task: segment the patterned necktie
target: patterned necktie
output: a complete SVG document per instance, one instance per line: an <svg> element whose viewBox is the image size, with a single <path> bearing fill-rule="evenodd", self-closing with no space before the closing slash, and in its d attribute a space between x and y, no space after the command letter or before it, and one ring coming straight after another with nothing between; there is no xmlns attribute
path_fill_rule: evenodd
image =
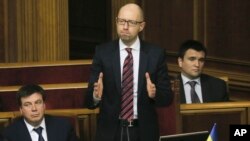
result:
<svg viewBox="0 0 250 141"><path fill-rule="evenodd" d="M129 48L126 48L126 50L128 53L127 57L125 59L123 67L122 82L122 89L121 106L121 113L120 115L121 119L127 120L131 120L133 117L133 57L131 51L133 49Z"/></svg>
<svg viewBox="0 0 250 141"><path fill-rule="evenodd" d="M200 103L199 97L198 96L196 92L195 91L195 86L197 82L195 81L189 81L188 83L191 87L191 91L190 91L192 103Z"/></svg>
<svg viewBox="0 0 250 141"><path fill-rule="evenodd" d="M41 127L37 128L32 129L39 135L38 141L45 141L43 137L42 136L42 132L43 128Z"/></svg>

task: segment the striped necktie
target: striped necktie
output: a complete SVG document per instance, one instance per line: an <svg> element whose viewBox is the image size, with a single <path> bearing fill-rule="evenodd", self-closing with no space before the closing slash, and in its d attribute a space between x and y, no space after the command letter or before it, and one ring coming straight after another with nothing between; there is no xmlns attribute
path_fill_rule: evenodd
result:
<svg viewBox="0 0 250 141"><path fill-rule="evenodd" d="M133 62L132 49L130 48L126 48L126 50L128 53L127 57L125 59L123 67L122 82L122 86L121 109L121 113L120 115L121 119L127 120L131 120L133 117Z"/></svg>

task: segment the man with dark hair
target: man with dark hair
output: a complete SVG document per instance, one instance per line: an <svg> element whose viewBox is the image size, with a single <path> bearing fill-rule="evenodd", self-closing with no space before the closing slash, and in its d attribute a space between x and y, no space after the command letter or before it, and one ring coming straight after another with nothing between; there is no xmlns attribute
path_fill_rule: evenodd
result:
<svg viewBox="0 0 250 141"><path fill-rule="evenodd" d="M3 137L9 141L77 141L76 134L72 125L67 119L53 116L45 115L45 101L46 97L45 92L39 85L31 85L27 85L20 88L17 94L17 100L19 105L19 109L22 116L18 118L6 128L3 132Z"/></svg>
<svg viewBox="0 0 250 141"><path fill-rule="evenodd" d="M214 102L218 102L229 101L229 96L227 92L227 87L225 81L222 80L202 73L203 68L204 66L207 53L206 49L203 44L195 40L187 40L180 46L178 56L178 64L181 69L181 74L179 78L181 82L180 93L181 99L181 103L199 103Z"/></svg>

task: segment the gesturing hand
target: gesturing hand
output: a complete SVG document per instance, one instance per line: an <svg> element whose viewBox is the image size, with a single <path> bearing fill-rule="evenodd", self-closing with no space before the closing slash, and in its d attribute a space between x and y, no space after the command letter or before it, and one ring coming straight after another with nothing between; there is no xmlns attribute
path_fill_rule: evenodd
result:
<svg viewBox="0 0 250 141"><path fill-rule="evenodd" d="M154 82L153 84L150 78L150 76L148 72L145 73L146 81L148 95L150 98L154 98L156 94L156 88Z"/></svg>
<svg viewBox="0 0 250 141"><path fill-rule="evenodd" d="M102 71L99 75L98 81L94 83L94 92L93 92L95 97L99 99L101 99L103 92L103 74Z"/></svg>

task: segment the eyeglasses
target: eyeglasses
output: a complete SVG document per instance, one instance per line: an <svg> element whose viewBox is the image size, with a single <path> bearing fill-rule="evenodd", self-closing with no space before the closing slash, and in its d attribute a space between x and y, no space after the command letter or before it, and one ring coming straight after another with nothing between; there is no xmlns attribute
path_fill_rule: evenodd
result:
<svg viewBox="0 0 250 141"><path fill-rule="evenodd" d="M117 17L116 20L117 24L121 25L125 25L126 22L128 25L129 26L134 27L138 25L139 24L143 23L143 21L139 21L129 20L122 19Z"/></svg>

